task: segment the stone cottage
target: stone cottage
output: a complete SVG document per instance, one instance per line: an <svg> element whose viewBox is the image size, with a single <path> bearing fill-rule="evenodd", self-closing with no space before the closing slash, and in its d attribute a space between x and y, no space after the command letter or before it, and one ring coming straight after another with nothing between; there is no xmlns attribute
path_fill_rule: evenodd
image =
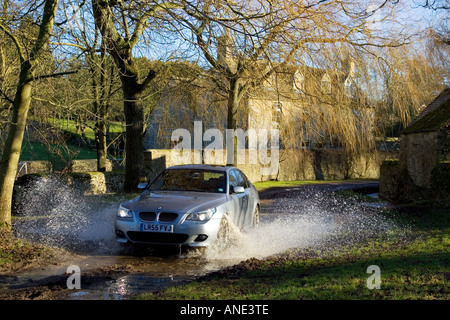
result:
<svg viewBox="0 0 450 320"><path fill-rule="evenodd" d="M410 202L424 200L436 200L449 199L450 193L450 95L450 88L445 88L423 111L410 125L401 132L400 139L400 152L398 160L383 161L380 172L380 196L395 202Z"/></svg>
<svg viewBox="0 0 450 320"><path fill-rule="evenodd" d="M338 100L351 106L351 116L358 118L363 128L373 128L373 108L367 103L363 91L358 87L355 66L352 62L345 62L341 70L330 70L305 66L289 65L279 69L267 80L258 86L252 87L247 93L241 102L242 106L236 116L238 123L237 127L244 130L253 129L280 129L280 136L286 148L287 144L292 148L324 146L320 139L328 136L327 132L320 131L327 127L322 123L328 123L331 119L324 119L324 114L335 115L339 109L334 107L334 102ZM150 116L144 140L144 149L165 149L173 147L171 135L174 130L180 128L186 129L193 134L194 121L202 121L203 129L216 128L225 133L227 118L227 100L211 88L205 81L210 81L208 77L199 77L192 81L198 89L195 98L193 92L188 98L173 94L174 88L167 88Z"/></svg>

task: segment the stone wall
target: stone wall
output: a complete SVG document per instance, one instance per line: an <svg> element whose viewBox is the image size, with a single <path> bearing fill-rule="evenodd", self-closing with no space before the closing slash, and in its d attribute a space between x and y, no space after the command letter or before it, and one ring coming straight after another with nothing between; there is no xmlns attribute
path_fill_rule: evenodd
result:
<svg viewBox="0 0 450 320"><path fill-rule="evenodd" d="M34 173L23 175L16 180L14 190L15 196L14 196L16 203L22 192L22 190L35 181L39 179L52 177L60 181L84 195L95 195L100 194L121 192L123 188L123 183L125 175L123 171L116 171L112 172L93 172L71 173L67 173L63 174L59 173L50 173L46 174L40 173Z"/></svg>
<svg viewBox="0 0 450 320"><path fill-rule="evenodd" d="M450 185L450 163L447 161L439 161L449 156L442 148L441 144L437 143L441 133L438 131L426 131L422 132L413 132L401 135L400 144L400 154L398 160L384 161L381 166L379 193L381 197L395 203L408 203L420 201L438 201L450 198L449 183Z"/></svg>
<svg viewBox="0 0 450 320"><path fill-rule="evenodd" d="M53 168L51 162L49 161L20 161L18 164L16 177L19 177L28 174L44 173L48 173L52 172Z"/></svg>
<svg viewBox="0 0 450 320"><path fill-rule="evenodd" d="M275 162L275 158L266 165L260 165L258 156L258 163L251 164L249 150L245 150L240 161L236 166L242 170L252 182L272 180L324 180L347 179L378 179L380 164L384 159L392 157L393 153L383 152L377 152L350 157L337 150L281 150L279 154L279 162ZM124 171L96 172L96 160L76 160L73 164L71 173L60 174L52 173L65 181L71 186L86 195L91 195L123 191ZM145 167L149 181L153 180L158 174L166 168L175 165L194 163L201 161L200 153L195 150L190 151L183 155L179 150L168 149L145 150ZM224 151L220 158L217 154L203 153L204 163L226 165L226 155ZM41 173L35 172L25 175L21 181L27 181L27 177L36 178L43 174L50 174L50 168L42 164ZM265 174L262 170L269 168L271 164L278 165L279 170L271 174ZM38 168L32 163L29 167ZM270 159L270 154L266 156Z"/></svg>
<svg viewBox="0 0 450 320"><path fill-rule="evenodd" d="M125 176L124 172L120 171L115 172L95 172L73 173L64 176L67 181L69 185L80 191L85 195L90 195L110 193L121 192L123 188L123 183Z"/></svg>
<svg viewBox="0 0 450 320"><path fill-rule="evenodd" d="M352 156L348 156L340 150L322 149L324 150L308 150L280 150L279 155L279 163L271 163L270 155L268 155L267 165L262 165L260 159L250 161L249 154L250 150L245 150L240 159L238 156L238 163L236 167L240 168L248 177L251 181L255 182L271 180L325 180L348 179L378 179L380 174L380 166L383 160L395 157L397 154L393 152L374 152ZM201 159L199 151L193 150L183 154L178 150L168 149L150 149L145 151L146 167L148 172L149 180L151 180L160 172L166 168L175 165L195 163L201 163ZM205 152L203 155L203 163L225 165L226 163L226 152L219 152L219 156ZM268 169L272 165L278 165L279 171L272 174L264 174L263 169Z"/></svg>
<svg viewBox="0 0 450 320"><path fill-rule="evenodd" d="M69 162L69 167L71 172L92 172L97 171L97 159L88 159L84 160L73 160ZM112 162L109 160L107 160L106 165L106 170L107 172L112 171Z"/></svg>
<svg viewBox="0 0 450 320"><path fill-rule="evenodd" d="M419 132L402 135L400 142L400 150L402 150L400 154L400 170L406 170L415 185L422 187L430 187L430 181L431 173L437 162L438 156L437 143L438 131L433 131L431 132Z"/></svg>
<svg viewBox="0 0 450 320"><path fill-rule="evenodd" d="M428 186L423 186L417 185L399 160L385 160L381 167L381 171L379 189L379 194L381 198L388 200L394 203L411 203L421 201L448 201L450 198L450 162L440 162L436 163L431 172Z"/></svg>
<svg viewBox="0 0 450 320"><path fill-rule="evenodd" d="M403 174L400 170L400 161L396 159L382 161L380 169L379 197L392 201L395 199L399 199L404 182L403 179Z"/></svg>

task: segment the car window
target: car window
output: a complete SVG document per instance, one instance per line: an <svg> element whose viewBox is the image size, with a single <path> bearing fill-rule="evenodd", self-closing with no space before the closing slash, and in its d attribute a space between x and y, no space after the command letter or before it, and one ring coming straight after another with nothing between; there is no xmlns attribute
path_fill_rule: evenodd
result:
<svg viewBox="0 0 450 320"><path fill-rule="evenodd" d="M229 174L229 181L230 187L238 186L238 181L235 175L235 170L231 170Z"/></svg>
<svg viewBox="0 0 450 320"><path fill-rule="evenodd" d="M246 188L250 187L250 182L249 180L243 172L238 170L242 177L244 181L244 187Z"/></svg>
<svg viewBox="0 0 450 320"><path fill-rule="evenodd" d="M249 187L248 186L247 182L242 173L238 170L232 170L230 173L230 186L241 186L245 188Z"/></svg>
<svg viewBox="0 0 450 320"><path fill-rule="evenodd" d="M225 172L221 171L209 170L185 169L169 169L160 174L152 183L149 188L152 191L194 191L203 192L226 193L226 179Z"/></svg>
<svg viewBox="0 0 450 320"><path fill-rule="evenodd" d="M245 187L243 188L248 188L249 186L248 181L246 177L240 170L236 170L236 175L238 179L239 183L239 185Z"/></svg>

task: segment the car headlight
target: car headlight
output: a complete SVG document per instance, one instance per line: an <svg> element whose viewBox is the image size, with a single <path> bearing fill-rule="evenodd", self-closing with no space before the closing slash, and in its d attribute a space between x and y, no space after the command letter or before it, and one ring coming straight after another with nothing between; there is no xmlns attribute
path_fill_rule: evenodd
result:
<svg viewBox="0 0 450 320"><path fill-rule="evenodd" d="M120 206L118 210L117 215L120 218L132 218L132 211L121 206Z"/></svg>
<svg viewBox="0 0 450 320"><path fill-rule="evenodd" d="M215 209L217 208L213 208L205 211L197 212L190 213L186 219L186 220L201 221L207 221L212 218L212 217L217 210Z"/></svg>

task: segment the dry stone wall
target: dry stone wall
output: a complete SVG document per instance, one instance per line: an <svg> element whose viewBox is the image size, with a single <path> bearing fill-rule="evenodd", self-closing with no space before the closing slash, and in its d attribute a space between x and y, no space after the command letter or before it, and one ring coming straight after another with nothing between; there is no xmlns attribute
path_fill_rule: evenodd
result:
<svg viewBox="0 0 450 320"><path fill-rule="evenodd" d="M375 152L350 157L338 150L280 150L278 158L279 162L263 165L258 161L250 160L249 150L245 150L237 165L248 177L253 182L276 180L290 181L295 180L325 180L348 179L378 179L380 173L379 169L382 161L393 157L393 153L385 152ZM86 195L91 195L115 192L121 192L124 179L124 171L96 172L96 160L77 160L71 163L72 172L58 175L70 185ZM224 151L222 158L207 152L202 157L199 151L193 150L181 155L180 150L166 149L145 150L144 165L149 181L153 180L161 171L168 167L175 165L199 163L203 159L203 163L222 165L226 165L226 155ZM40 168L41 172L34 170L31 175L50 174L51 170L47 163L30 162L29 168ZM272 174L265 174L262 170L267 169L275 164L279 168Z"/></svg>

